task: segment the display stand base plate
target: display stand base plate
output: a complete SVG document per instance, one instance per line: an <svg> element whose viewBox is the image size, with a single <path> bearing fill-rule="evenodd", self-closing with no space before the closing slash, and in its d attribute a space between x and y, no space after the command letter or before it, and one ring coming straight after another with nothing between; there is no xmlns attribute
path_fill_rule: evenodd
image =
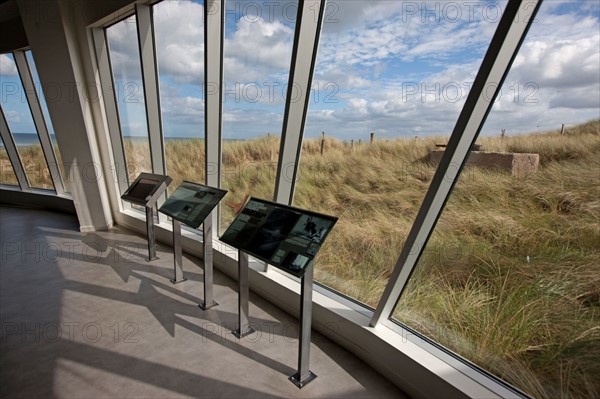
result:
<svg viewBox="0 0 600 399"><path fill-rule="evenodd" d="M317 378L317 375L309 371L309 375L301 381L299 373L297 373L289 377L289 380L300 389Z"/></svg>
<svg viewBox="0 0 600 399"><path fill-rule="evenodd" d="M170 282L174 284L176 284L187 281L188 279L184 277L180 280L170 279Z"/></svg>
<svg viewBox="0 0 600 399"><path fill-rule="evenodd" d="M249 327L243 332L242 333L240 329L234 330L233 329L232 333L236 338L240 339L251 334L255 332L255 331L253 328Z"/></svg>
<svg viewBox="0 0 600 399"><path fill-rule="evenodd" d="M145 260L148 262L155 261L153 260L157 260L160 258L158 257L153 257L151 258L146 258Z"/></svg>
<svg viewBox="0 0 600 399"><path fill-rule="evenodd" d="M199 304L198 307L203 310L207 310L214 307L218 305L219 304L215 301L211 301L213 302L209 304L203 303L204 304Z"/></svg>

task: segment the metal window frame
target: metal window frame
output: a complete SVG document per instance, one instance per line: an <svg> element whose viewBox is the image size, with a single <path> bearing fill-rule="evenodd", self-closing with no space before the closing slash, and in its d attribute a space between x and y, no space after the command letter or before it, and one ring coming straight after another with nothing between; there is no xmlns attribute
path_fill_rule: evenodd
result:
<svg viewBox="0 0 600 399"><path fill-rule="evenodd" d="M222 113L223 109L222 94L224 43L225 19L225 0L205 0L204 5L204 103L205 151L205 177L206 185L221 189L222 153ZM219 232L220 210L220 204L211 213L208 217L211 226L215 226L212 230L213 239L217 240Z"/></svg>
<svg viewBox="0 0 600 399"><path fill-rule="evenodd" d="M21 79L37 133L52 181L55 193L59 195L65 195L65 190L63 180L46 123L41 106L39 95L32 77L31 69L24 50L13 51L13 55L18 72Z"/></svg>
<svg viewBox="0 0 600 399"><path fill-rule="evenodd" d="M57 194L56 185L49 163L49 155L40 135L40 120L35 117L41 117L42 124L49 142L50 141L40 108L37 96L27 61L23 50L16 50L10 53L14 59L22 89L25 91L27 103L37 135L51 179L52 185L51 189L32 186L23 164L15 141L1 106L0 109L2 115L0 119L0 131L11 163L21 190L25 191L40 190ZM50 151L53 156L54 154L50 143ZM36 115L36 105L40 115ZM57 165L55 160L54 165Z"/></svg>
<svg viewBox="0 0 600 399"><path fill-rule="evenodd" d="M156 61L156 55L154 29L152 13L152 6L137 3L135 6L136 14L136 23L138 39L138 45L144 93L146 116L152 169L154 174L166 174L166 169L162 122L162 118L160 110L160 103L158 73L158 69Z"/></svg>
<svg viewBox="0 0 600 399"><path fill-rule="evenodd" d="M145 109L152 171L156 174L166 175L166 164L161 112L160 107L160 102L158 72L155 43L154 28L151 5L136 3L135 7L136 23L139 55L145 103ZM156 210L166 201L167 195L167 191L158 198L156 205ZM165 216L156 211L155 215L158 221L167 220Z"/></svg>
<svg viewBox="0 0 600 399"><path fill-rule="evenodd" d="M543 0L509 0L496 31L493 37L453 131L443 155L395 266L382 296L370 322L371 327L376 327L382 322L391 318L397 304L416 266L441 213L463 169L471 149L481 130L522 43ZM488 89L495 86L494 93L490 98ZM528 21L519 17L531 14ZM532 4L535 10L531 13Z"/></svg>
<svg viewBox="0 0 600 399"><path fill-rule="evenodd" d="M26 173L17 150L14 140L11 133L3 111L2 105L0 103L0 134L4 143L4 147L7 152L8 157L10 161L19 186L21 190L25 191L32 190Z"/></svg>
<svg viewBox="0 0 600 399"><path fill-rule="evenodd" d="M113 166L120 194L124 193L129 185L129 181L123 141L121 129L121 124L117 106L117 96L113 79L113 74L106 32L106 28L101 28L97 27L91 29L98 69L98 75L103 93L104 111L106 116L106 120L114 162ZM110 91L113 95L107 95ZM125 207L126 203L122 202Z"/></svg>
<svg viewBox="0 0 600 399"><path fill-rule="evenodd" d="M286 102L275 185L274 201L292 206L299 166L306 119L308 110L312 80L315 68L322 23L326 6L326 0L311 0L309 1L299 1L294 41ZM292 103L292 98L296 86L301 94ZM314 10L319 10L316 19Z"/></svg>

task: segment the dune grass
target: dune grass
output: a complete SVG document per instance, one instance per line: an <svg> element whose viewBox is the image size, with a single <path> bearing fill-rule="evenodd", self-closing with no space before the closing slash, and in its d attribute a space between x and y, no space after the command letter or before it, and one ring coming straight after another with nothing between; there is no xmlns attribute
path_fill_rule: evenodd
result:
<svg viewBox="0 0 600 399"><path fill-rule="evenodd" d="M600 258L600 120L568 128L566 136L556 131L505 137L483 137L478 142L487 151L540 153L540 170L525 179L514 179L509 172L468 167L463 172L416 269L394 312L395 318L535 397L546 398L599 397L600 390ZM376 307L436 168L428 162L429 151L447 138L431 138L382 140L354 145L331 138L326 138L322 156L320 139L304 140L294 205L338 216L339 221L316 259L315 280L371 306ZM275 135L245 141L224 141L223 147L222 186L230 191L225 201L240 202L246 194L272 200L280 142ZM204 158L202 141L184 142L166 142L167 165L175 187L182 177L203 182ZM221 231L233 218L230 208L222 207Z"/></svg>
<svg viewBox="0 0 600 399"><path fill-rule="evenodd" d="M478 142L487 151L540 153L540 170L524 179L513 178L509 172L466 167L458 182L411 279L396 308L393 317L535 397L548 398L600 397L600 284L600 120L568 128L565 136L556 131L501 137L482 137ZM339 221L316 259L315 280L373 307L377 305L436 168L428 162L429 151L448 138L429 138L381 140L357 145L327 137L322 156L320 139L304 140L294 205L340 217ZM265 136L252 140L223 142L222 186L230 191L223 201L240 202L246 194L272 200L280 141L277 136ZM167 141L165 147L168 174L173 178L172 189L185 179L203 183L205 170L204 140ZM148 143L137 140L124 140L130 180L142 171L151 171ZM1 183L16 184L5 154L0 150ZM40 151L26 150L22 155L29 166L44 161ZM234 218L230 208L222 207L221 230Z"/></svg>
<svg viewBox="0 0 600 399"><path fill-rule="evenodd" d="M7 153L7 152L4 148L0 148L0 184L14 185L18 186L18 182Z"/></svg>
<svg viewBox="0 0 600 399"><path fill-rule="evenodd" d="M53 190L55 189L42 148L40 144L24 146L18 147L19 155L31 187ZM0 148L0 184L14 185L18 186L18 182L5 148ZM57 165L51 164L50 167L58 167L65 187L66 192L70 192L71 186L71 180L66 171L58 146L54 143L54 149Z"/></svg>
<svg viewBox="0 0 600 399"><path fill-rule="evenodd" d="M36 188L53 190L54 188L47 164L40 144L36 145L24 146L18 147L19 155L31 187ZM0 151L0 184L18 185L16 177L6 151L3 147Z"/></svg>

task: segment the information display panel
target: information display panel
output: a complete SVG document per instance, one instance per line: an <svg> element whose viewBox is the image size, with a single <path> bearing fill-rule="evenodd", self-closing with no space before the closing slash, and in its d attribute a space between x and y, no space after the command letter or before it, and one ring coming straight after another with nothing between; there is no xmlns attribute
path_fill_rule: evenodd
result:
<svg viewBox="0 0 600 399"><path fill-rule="evenodd" d="M334 217L255 198L251 198L221 237L222 241L283 270L297 277L301 277L312 260L316 255L327 236L338 219Z"/></svg>
<svg viewBox="0 0 600 399"><path fill-rule="evenodd" d="M173 193L160 208L159 211L193 228L198 228L214 208L225 195L227 191L187 181L184 181Z"/></svg>
<svg viewBox="0 0 600 399"><path fill-rule="evenodd" d="M122 199L139 205L146 206L154 200L158 191L163 183L165 184L163 188L165 189L172 182L172 178L168 176L145 173L141 173L125 192L121 197Z"/></svg>

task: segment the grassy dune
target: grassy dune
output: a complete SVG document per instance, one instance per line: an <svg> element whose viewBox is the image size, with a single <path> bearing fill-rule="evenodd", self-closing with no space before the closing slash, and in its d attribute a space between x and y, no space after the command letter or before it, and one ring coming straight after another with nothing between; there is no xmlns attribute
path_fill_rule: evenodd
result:
<svg viewBox="0 0 600 399"><path fill-rule="evenodd" d="M20 147L19 146L18 151L24 168L31 187L52 190L54 189L51 176L40 144ZM0 184L19 185L14 171L12 167L5 148L0 148ZM66 191L70 192L71 183L65 171L60 152L56 145L54 149L57 161L57 165L51 165L51 167L58 167L62 176Z"/></svg>
<svg viewBox="0 0 600 399"><path fill-rule="evenodd" d="M563 137L557 131L506 137L485 137L477 141L488 151L529 152L540 154L540 170L524 179L513 178L509 172L468 167L461 176L416 269L395 310L394 317L532 395L541 398L600 397L600 278L600 120L569 128ZM338 216L339 221L316 259L316 280L373 307L377 305L436 168L427 162L429 151L447 137L383 140L358 145L327 138L321 156L319 139L304 141L294 205ZM227 141L223 143L222 186L230 191L224 201L239 201L247 194L272 200L280 138L267 136L247 141ZM204 182L204 141L166 141L167 169L176 188L183 179ZM125 148L131 178L151 169L147 143L125 140ZM226 227L233 218L230 208L223 207L221 227ZM13 178L4 166L6 154L1 151L2 183ZM27 162L39 162L39 154L32 151Z"/></svg>

